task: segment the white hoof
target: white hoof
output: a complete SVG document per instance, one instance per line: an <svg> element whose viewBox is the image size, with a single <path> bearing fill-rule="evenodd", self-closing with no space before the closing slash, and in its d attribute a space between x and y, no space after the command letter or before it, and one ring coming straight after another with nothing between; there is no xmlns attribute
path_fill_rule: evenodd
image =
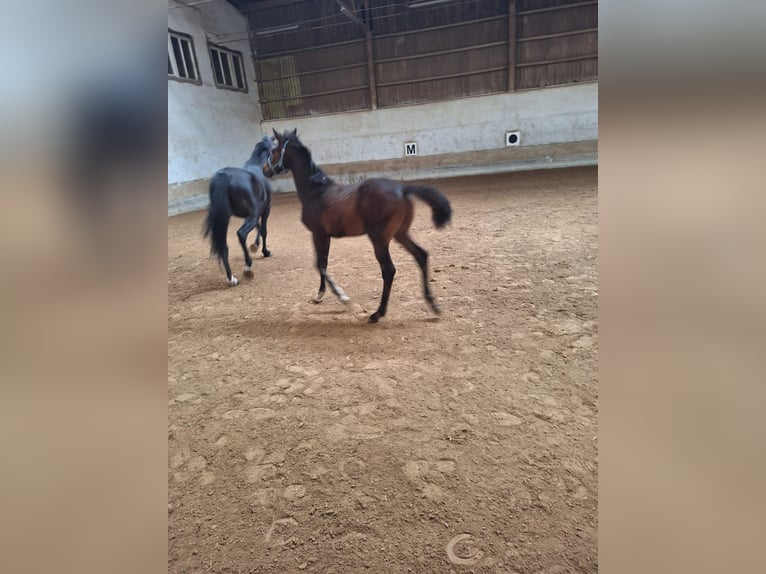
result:
<svg viewBox="0 0 766 574"><path fill-rule="evenodd" d="M336 286L335 292L340 301L344 303L348 303L351 299L347 296L342 288L338 286Z"/></svg>
<svg viewBox="0 0 766 574"><path fill-rule="evenodd" d="M231 286L235 286L239 284L239 283L238 279L234 276L232 276L228 281L229 285Z"/></svg>
<svg viewBox="0 0 766 574"><path fill-rule="evenodd" d="M252 265L249 265L244 267L244 273L248 273L246 274L252 273Z"/></svg>
<svg viewBox="0 0 766 574"><path fill-rule="evenodd" d="M316 296L312 299L312 302L317 304L322 302L324 297L324 292L318 292Z"/></svg>

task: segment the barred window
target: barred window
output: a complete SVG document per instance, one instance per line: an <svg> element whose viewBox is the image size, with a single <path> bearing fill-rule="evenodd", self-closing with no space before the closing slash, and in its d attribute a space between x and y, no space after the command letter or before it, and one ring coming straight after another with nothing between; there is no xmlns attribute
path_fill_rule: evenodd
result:
<svg viewBox="0 0 766 574"><path fill-rule="evenodd" d="M244 69L242 53L213 45L209 45L209 49L214 78L216 86L221 88L247 92L247 86Z"/></svg>
<svg viewBox="0 0 766 574"><path fill-rule="evenodd" d="M199 83L199 76L196 58L192 38L188 35L168 30L168 77L174 79Z"/></svg>

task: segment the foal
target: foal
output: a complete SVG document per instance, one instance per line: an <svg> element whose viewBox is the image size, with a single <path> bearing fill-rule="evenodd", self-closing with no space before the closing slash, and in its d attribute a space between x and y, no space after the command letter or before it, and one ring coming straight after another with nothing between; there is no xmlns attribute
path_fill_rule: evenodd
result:
<svg viewBox="0 0 766 574"><path fill-rule="evenodd" d="M408 232L414 216L414 208L410 196L417 196L432 207L434 226L443 228L451 219L451 207L446 197L434 188L406 184L386 179L369 179L357 185L338 185L313 163L309 150L298 139L296 130L281 135L274 131L277 142L263 167L264 172L268 177L291 169L302 208L301 221L312 233L320 279L319 289L313 301L318 304L324 297L326 282L341 301L348 302L349 298L327 273L330 238L368 234L381 269L384 284L379 309L368 318L373 324L386 314L390 292L396 269L390 256L389 245L392 237L412 254L421 269L424 295L434 312L439 313L440 309L430 291L427 268L428 252L413 241Z"/></svg>
<svg viewBox="0 0 766 574"><path fill-rule="evenodd" d="M242 168L227 167L217 171L211 179L209 188L210 204L204 230L204 237L211 236L211 252L223 263L229 284L234 287L239 283L238 279L232 274L228 259L228 247L226 239L229 220L232 215L244 218L245 222L236 232L245 256L245 274L252 275L252 259L248 252L246 241L248 234L254 229L258 230L255 241L251 248L254 252L263 237L263 257L268 257L272 254L266 247L267 222L270 212L272 188L263 173L261 166L267 159L272 147L272 141L268 135L264 135L261 141L257 143L250 158Z"/></svg>

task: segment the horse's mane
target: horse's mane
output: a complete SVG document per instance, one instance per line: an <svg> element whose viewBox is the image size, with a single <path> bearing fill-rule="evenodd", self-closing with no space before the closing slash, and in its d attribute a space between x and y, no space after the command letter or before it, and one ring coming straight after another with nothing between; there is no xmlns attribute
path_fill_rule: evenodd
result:
<svg viewBox="0 0 766 574"><path fill-rule="evenodd" d="M310 163L310 171L309 178L312 184L317 186L321 186L335 183L333 179L328 176L320 167L316 165L312 158L310 150L305 146L297 138L290 141L291 144L294 144L296 150L300 152L306 156Z"/></svg>
<svg viewBox="0 0 766 574"><path fill-rule="evenodd" d="M313 184L320 185L326 185L334 183L334 180L327 175L324 171L315 164L312 159L311 164L310 180Z"/></svg>
<svg viewBox="0 0 766 574"><path fill-rule="evenodd" d="M262 175L262 167L267 157L271 150L272 145L269 136L264 136L256 145L250 157L244 165L243 168L248 171L257 175Z"/></svg>

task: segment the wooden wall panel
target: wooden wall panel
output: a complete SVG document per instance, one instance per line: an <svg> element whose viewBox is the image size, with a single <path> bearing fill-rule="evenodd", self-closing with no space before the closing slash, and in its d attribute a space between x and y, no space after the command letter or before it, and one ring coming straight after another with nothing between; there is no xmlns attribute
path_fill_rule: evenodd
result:
<svg viewBox="0 0 766 574"><path fill-rule="evenodd" d="M598 69L598 7L597 2L550 0L539 2L518 0L516 59L517 60L516 81L517 89L527 89L596 80Z"/></svg>
<svg viewBox="0 0 766 574"><path fill-rule="evenodd" d="M364 89L324 95L303 97L291 100L266 102L261 104L265 120L281 119L356 110L366 109L370 108L369 91L365 87Z"/></svg>
<svg viewBox="0 0 766 574"><path fill-rule="evenodd" d="M260 99L265 120L372 108L374 95L380 107L435 101L501 92L511 89L531 89L598 79L598 2L581 0L481 0L472 1L460 0L414 8L401 0L343 0L356 18L349 18L334 0L267 0L263 2L233 1L248 17ZM372 36L372 55L368 54L367 33ZM509 20L509 6L514 4L516 17ZM296 29L272 33L275 27L292 27Z"/></svg>
<svg viewBox="0 0 766 574"><path fill-rule="evenodd" d="M378 90L378 98L380 107L437 101L504 91L506 80L506 73L504 69L499 71L468 76L442 79L419 83L390 86L381 86Z"/></svg>

